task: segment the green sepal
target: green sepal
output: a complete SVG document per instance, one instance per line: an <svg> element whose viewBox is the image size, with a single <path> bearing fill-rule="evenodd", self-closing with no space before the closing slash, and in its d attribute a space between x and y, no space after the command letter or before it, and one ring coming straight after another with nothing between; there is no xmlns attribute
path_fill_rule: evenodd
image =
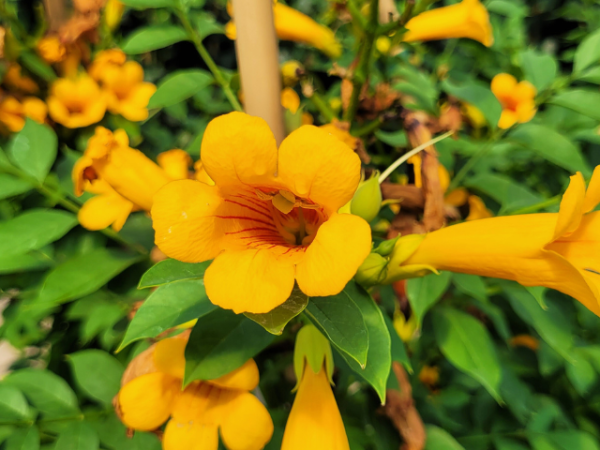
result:
<svg viewBox="0 0 600 450"><path fill-rule="evenodd" d="M333 384L332 376L334 367L332 350L328 340L315 326L308 324L303 326L301 330L297 334L294 352L294 370L296 375L297 381L293 391L297 390L302 379L304 371L307 365L316 374L322 370L324 363L329 382Z"/></svg>

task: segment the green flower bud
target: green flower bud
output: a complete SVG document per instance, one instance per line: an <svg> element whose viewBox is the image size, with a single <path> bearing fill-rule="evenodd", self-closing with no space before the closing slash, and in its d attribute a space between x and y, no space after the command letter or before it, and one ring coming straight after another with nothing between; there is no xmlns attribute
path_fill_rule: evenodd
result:
<svg viewBox="0 0 600 450"><path fill-rule="evenodd" d="M397 241L400 237L400 235L396 236L398 237L392 239L381 242L378 246L378 247L373 250L373 252L377 253L383 256L387 256L391 254L394 249L395 245Z"/></svg>
<svg viewBox="0 0 600 450"><path fill-rule="evenodd" d="M412 234L403 237L397 240L389 257L389 263L386 278L381 282L384 284L390 284L396 281L409 278L421 277L431 273L439 274L434 267L422 264L402 265L417 249L426 235Z"/></svg>
<svg viewBox="0 0 600 450"><path fill-rule="evenodd" d="M327 338L314 326L309 324L304 326L297 334L294 352L294 369L297 379L297 383L294 390L298 388L307 363L314 373L318 373L325 366L330 383L332 383L332 378L334 365L331 347Z"/></svg>
<svg viewBox="0 0 600 450"><path fill-rule="evenodd" d="M382 195L378 180L379 176L379 172L376 171L368 180L361 182L351 202L350 209L352 214L356 215L370 222L376 218L381 207L382 201Z"/></svg>
<svg viewBox="0 0 600 450"><path fill-rule="evenodd" d="M375 286L373 285L381 284L383 280L386 280L388 260L379 254L377 253L370 253L367 257L360 267L359 267L355 278L358 283L366 287Z"/></svg>

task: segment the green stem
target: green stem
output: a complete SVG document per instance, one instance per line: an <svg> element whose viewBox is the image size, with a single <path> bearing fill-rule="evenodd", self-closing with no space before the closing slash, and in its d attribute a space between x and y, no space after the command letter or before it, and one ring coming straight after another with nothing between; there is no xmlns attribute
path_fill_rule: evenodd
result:
<svg viewBox="0 0 600 450"><path fill-rule="evenodd" d="M405 3L405 7L400 18L399 22L401 26L405 25L412 16L412 13L415 6L415 0L406 0Z"/></svg>
<svg viewBox="0 0 600 450"><path fill-rule="evenodd" d="M243 111L241 105L221 71L212 58L204 46L200 37L196 30L192 26L185 12L179 9L176 9L176 13L189 37L194 44L201 57L212 73L215 79L221 86L225 95L234 109L237 111Z"/></svg>
<svg viewBox="0 0 600 450"><path fill-rule="evenodd" d="M378 118L357 129L352 132L352 135L356 137L360 137L368 135L376 131L380 128L384 121L380 118Z"/></svg>
<svg viewBox="0 0 600 450"><path fill-rule="evenodd" d="M560 203L562 196L558 195L548 199L530 206L521 208L510 213L510 215L525 214L534 213Z"/></svg>
<svg viewBox="0 0 600 450"><path fill-rule="evenodd" d="M324 100L318 92L314 92L310 99L314 105L324 117L329 124L331 122L338 117L334 113Z"/></svg>
<svg viewBox="0 0 600 450"><path fill-rule="evenodd" d="M368 78L374 43L377 35L378 23L378 16L379 4L378 0L372 0L370 6L370 11L369 22L365 32L365 37L361 45L358 64L352 79L353 89L349 103L344 115L344 121L351 123L355 116L358 108L360 96L362 89Z"/></svg>
<svg viewBox="0 0 600 450"><path fill-rule="evenodd" d="M363 32L367 29L367 23L355 0L347 0L346 5L347 9L352 17L353 21L358 25Z"/></svg>

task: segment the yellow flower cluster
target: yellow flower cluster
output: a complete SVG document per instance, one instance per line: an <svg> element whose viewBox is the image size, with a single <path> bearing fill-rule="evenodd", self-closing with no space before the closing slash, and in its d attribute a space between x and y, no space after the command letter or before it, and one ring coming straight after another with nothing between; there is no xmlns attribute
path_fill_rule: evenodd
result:
<svg viewBox="0 0 600 450"><path fill-rule="evenodd" d="M44 123L47 115L47 108L45 103L36 97L29 96L20 101L15 97L4 93L0 91L0 132L7 134L11 132L17 132L21 130L25 123L25 118L28 117L40 123Z"/></svg>

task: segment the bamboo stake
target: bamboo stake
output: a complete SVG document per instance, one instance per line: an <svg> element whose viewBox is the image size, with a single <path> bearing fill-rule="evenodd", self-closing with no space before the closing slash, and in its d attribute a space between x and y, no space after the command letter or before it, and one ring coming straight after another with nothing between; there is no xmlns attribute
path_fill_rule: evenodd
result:
<svg viewBox="0 0 600 450"><path fill-rule="evenodd" d="M65 0L44 0L44 6L47 18L49 31L57 31L65 20Z"/></svg>
<svg viewBox="0 0 600 450"><path fill-rule="evenodd" d="M234 17L236 28L236 49L238 65L244 99L244 110L251 115L261 117L267 122L273 133L278 144L283 140L285 134L284 130L283 109L281 105L281 84L278 59L278 48L273 15L273 0L233 0Z"/></svg>

